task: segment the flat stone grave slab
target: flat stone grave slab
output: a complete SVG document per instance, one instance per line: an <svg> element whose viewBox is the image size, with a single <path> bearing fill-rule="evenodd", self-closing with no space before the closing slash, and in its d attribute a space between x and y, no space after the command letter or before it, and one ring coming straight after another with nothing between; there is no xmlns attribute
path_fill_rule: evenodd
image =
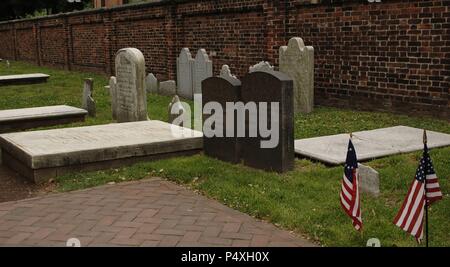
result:
<svg viewBox="0 0 450 267"><path fill-rule="evenodd" d="M0 135L0 145L2 152L2 159L4 164L37 183L45 182L54 177L71 172L116 168L144 160L157 159L177 155L190 155L198 152L203 148L202 133L159 121L140 121L138 122L118 123L92 126L24 132L4 134ZM172 135L172 128L183 130L184 136Z"/></svg>
<svg viewBox="0 0 450 267"><path fill-rule="evenodd" d="M353 133L353 141L357 154L358 160L362 161L392 155L417 151L423 149L423 130L416 128L404 126L397 126L392 127ZM336 165L345 163L349 134L339 134L337 135L295 140L295 152L299 155L318 160L325 163ZM428 148L434 148L448 146L450 145L450 135L431 131L427 131L428 139Z"/></svg>
<svg viewBox="0 0 450 267"><path fill-rule="evenodd" d="M47 82L47 81L50 76L46 74L38 73L35 73L31 74L10 75L6 75L0 76L0 86L3 85L16 85L27 84L42 83Z"/></svg>
<svg viewBox="0 0 450 267"><path fill-rule="evenodd" d="M10 132L23 130L40 127L49 126L72 123L73 122L84 121L87 111L83 109L65 105L59 105L55 106L50 106L27 108L3 110L0 110L0 133Z"/></svg>

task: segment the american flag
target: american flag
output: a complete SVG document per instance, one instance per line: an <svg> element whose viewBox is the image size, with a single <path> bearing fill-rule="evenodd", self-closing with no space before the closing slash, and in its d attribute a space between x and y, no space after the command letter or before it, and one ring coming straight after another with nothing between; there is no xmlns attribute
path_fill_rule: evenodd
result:
<svg viewBox="0 0 450 267"><path fill-rule="evenodd" d="M350 139L348 147L347 155L342 184L342 187L340 195L340 199L341 205L347 214L347 215L351 217L354 226L356 230L360 230L362 226L361 212L360 203L358 173L358 164L357 159L356 152L351 139Z"/></svg>
<svg viewBox="0 0 450 267"><path fill-rule="evenodd" d="M404 201L402 206L395 219L394 224L414 236L419 243L420 243L423 237L423 227L424 211L425 205L429 205L438 200L442 199L442 193L433 166L432 161L429 155L427 145L425 143L422 157L413 182Z"/></svg>

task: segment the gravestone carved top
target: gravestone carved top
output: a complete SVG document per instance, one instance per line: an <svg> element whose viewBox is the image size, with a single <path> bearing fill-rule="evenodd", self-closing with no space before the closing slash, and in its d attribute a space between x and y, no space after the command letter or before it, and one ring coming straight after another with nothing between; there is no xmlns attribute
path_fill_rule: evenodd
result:
<svg viewBox="0 0 450 267"><path fill-rule="evenodd" d="M254 65L249 67L249 73L260 71L261 72L272 72L274 71L274 67L268 62L266 61L262 61Z"/></svg>
<svg viewBox="0 0 450 267"><path fill-rule="evenodd" d="M115 93L117 110L116 114L118 122L122 122L143 121L148 119L147 110L147 100L145 88L145 60L141 51L135 48L125 48L119 50L116 55L115 62L116 78L117 80Z"/></svg>
<svg viewBox="0 0 450 267"><path fill-rule="evenodd" d="M219 77L229 80L233 80L237 79L237 77L231 73L230 67L227 65L223 65L221 69Z"/></svg>
<svg viewBox="0 0 450 267"><path fill-rule="evenodd" d="M177 59L177 75L178 93L181 97L189 99L193 99L193 73L192 75L194 60L188 48L183 48L180 53Z"/></svg>
<svg viewBox="0 0 450 267"><path fill-rule="evenodd" d="M158 93L158 80L154 74L153 73L149 73L146 78L145 82L146 88L147 93L154 93L154 94Z"/></svg>
<svg viewBox="0 0 450 267"><path fill-rule="evenodd" d="M210 60L208 55L205 49L199 49L196 55L194 63L193 76L193 83L194 87L193 90L194 94L201 94L202 92L202 81L208 78L213 76L212 61Z"/></svg>
<svg viewBox="0 0 450 267"><path fill-rule="evenodd" d="M305 46L303 40L297 36L289 40L288 46L284 46L280 47L279 56L279 63L280 71L286 73L293 79L294 85L294 111L296 112L309 113L313 111L314 103L314 48L311 46Z"/></svg>

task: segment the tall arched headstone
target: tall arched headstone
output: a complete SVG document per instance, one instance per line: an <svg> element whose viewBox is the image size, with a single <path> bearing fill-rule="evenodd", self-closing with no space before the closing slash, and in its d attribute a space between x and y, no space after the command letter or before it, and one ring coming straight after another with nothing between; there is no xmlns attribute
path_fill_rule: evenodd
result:
<svg viewBox="0 0 450 267"><path fill-rule="evenodd" d="M219 103L222 108L214 114L203 113L203 122L207 124L210 119L219 119L213 124L214 132L218 133L219 136L210 134L206 131L209 131L209 125L203 128L204 132L203 139L203 146L205 155L225 161L233 163L238 163L240 160L240 152L237 131L237 117L238 115L233 108L227 108L227 103L235 103L240 101L241 82L238 79L230 77L226 78L218 77L210 77L203 81L202 86L203 91L202 95L203 105L202 110L205 111L205 105L215 102ZM232 122L227 122L227 116L234 118Z"/></svg>
<svg viewBox="0 0 450 267"><path fill-rule="evenodd" d="M255 72L247 74L243 79L241 93L243 103L250 107L256 104L256 110L246 113L246 132L245 137L239 140L242 153L242 157L244 165L269 171L284 172L294 169L294 124L293 101L293 83L291 78L287 75L280 72L274 71L272 72ZM251 134L253 128L256 134ZM269 134L266 132L270 129Z"/></svg>
<svg viewBox="0 0 450 267"><path fill-rule="evenodd" d="M305 46L303 40L300 38L296 37L290 39L288 45L280 47L279 56L279 65L280 71L289 75L293 79L294 85L294 111L296 112L309 113L313 111L314 103L314 48L311 46Z"/></svg>
<svg viewBox="0 0 450 267"><path fill-rule="evenodd" d="M116 114L118 122L122 122L143 121L148 119L147 108L147 100L145 86L145 60L141 51L135 48L125 48L118 51L116 55L115 62L116 77L117 81L116 88L116 104L117 112Z"/></svg>
<svg viewBox="0 0 450 267"><path fill-rule="evenodd" d="M210 60L208 55L205 49L199 49L195 58L194 64L193 75L193 83L194 87L193 90L194 94L202 94L202 81L208 78L213 76L212 61Z"/></svg>
<svg viewBox="0 0 450 267"><path fill-rule="evenodd" d="M177 59L177 83L178 89L177 94L182 97L188 99L193 99L193 68L194 60L188 48L183 48L180 53Z"/></svg>

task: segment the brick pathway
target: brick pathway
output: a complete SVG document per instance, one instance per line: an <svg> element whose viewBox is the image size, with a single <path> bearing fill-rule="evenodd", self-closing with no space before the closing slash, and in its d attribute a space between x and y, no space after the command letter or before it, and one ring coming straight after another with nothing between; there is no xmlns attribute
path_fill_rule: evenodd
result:
<svg viewBox="0 0 450 267"><path fill-rule="evenodd" d="M198 195L173 183L157 178L146 180L98 187L85 190L59 194L13 202L0 203L0 246L64 246L69 238L78 238L83 246L313 246L307 241L299 238L270 224L259 221L247 215L229 208L217 202Z"/></svg>

